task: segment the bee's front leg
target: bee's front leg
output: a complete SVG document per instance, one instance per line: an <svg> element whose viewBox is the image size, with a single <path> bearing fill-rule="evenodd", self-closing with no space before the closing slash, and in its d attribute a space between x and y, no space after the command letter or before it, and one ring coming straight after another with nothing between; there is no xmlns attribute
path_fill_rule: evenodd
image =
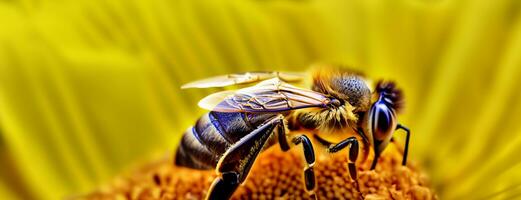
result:
<svg viewBox="0 0 521 200"><path fill-rule="evenodd" d="M359 149L359 144L357 139L353 136L346 139L336 144L331 146L328 148L328 152L333 153L335 153L343 149L348 146L349 146L348 167L350 175L353 180L357 181L357 174L356 161L358 157Z"/></svg>
<svg viewBox="0 0 521 200"><path fill-rule="evenodd" d="M357 172L356 161L358 157L359 151L359 143L356 137L350 137L336 144L332 144L332 143L322 138L315 134L314 136L317 141L326 147L327 151L330 153L335 153L349 146L348 167L349 173L352 180L354 181L358 191L361 195L359 184L358 181Z"/></svg>
<svg viewBox="0 0 521 200"><path fill-rule="evenodd" d="M407 162L408 150L409 146L410 134L410 129L400 124L398 124L396 128L396 130L401 129L405 131L406 133L406 137L405 146L403 154L402 165L405 166Z"/></svg>

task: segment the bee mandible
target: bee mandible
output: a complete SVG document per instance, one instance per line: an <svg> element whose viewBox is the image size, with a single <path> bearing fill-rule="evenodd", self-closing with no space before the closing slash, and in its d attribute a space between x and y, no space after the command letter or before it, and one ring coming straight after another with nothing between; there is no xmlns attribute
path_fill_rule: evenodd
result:
<svg viewBox="0 0 521 200"><path fill-rule="evenodd" d="M304 73L270 72L251 72L214 77L186 84L181 88L205 88L256 83L256 85L237 90L223 91L212 94L199 101L199 106L210 111L198 119L195 125L186 130L176 151L174 161L176 165L201 170L215 169L218 174L207 193L207 199L229 199L240 184L244 182L258 155L264 150L277 143L283 152L294 146L301 146L306 163L303 175L304 187L310 196L316 198L315 190L316 186L313 167L315 163L315 151L309 135L313 138L330 153L335 153L348 147L348 172L358 188L356 162L359 156L359 148L363 149L363 160L367 159L371 148L375 154L370 169L374 169L382 152L391 141L395 130L402 129L406 134L402 165L406 165L410 134L409 129L397 122L396 115L402 109L403 99L401 90L397 88L394 82L386 81L379 81L372 91L368 80L360 73L339 67L316 67L311 73L311 85L309 90L289 84L301 82L307 77ZM324 137L342 138L337 142L332 142ZM303 130L311 134L293 134Z"/></svg>

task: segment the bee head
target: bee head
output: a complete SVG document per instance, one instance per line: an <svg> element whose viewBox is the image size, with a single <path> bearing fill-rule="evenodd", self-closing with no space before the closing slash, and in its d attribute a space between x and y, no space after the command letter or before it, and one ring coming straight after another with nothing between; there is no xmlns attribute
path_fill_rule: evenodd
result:
<svg viewBox="0 0 521 200"><path fill-rule="evenodd" d="M397 89L393 82L389 82L379 81L376 87L376 95L377 99L372 105L368 113L367 117L369 128L376 142L378 142L380 147L377 149L384 149L385 145L389 142L392 136L392 132L396 129L397 124L396 115L397 112L401 111L403 103L402 99L403 99L401 90Z"/></svg>

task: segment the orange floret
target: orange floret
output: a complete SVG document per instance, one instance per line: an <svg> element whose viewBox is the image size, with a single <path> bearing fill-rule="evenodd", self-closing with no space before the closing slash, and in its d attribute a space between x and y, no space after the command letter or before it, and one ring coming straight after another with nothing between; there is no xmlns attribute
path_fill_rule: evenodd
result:
<svg viewBox="0 0 521 200"><path fill-rule="evenodd" d="M401 153L391 144L379 160L376 170L368 170L370 161L359 163L359 181L361 194L357 190L354 183L350 178L347 168L347 156L343 153L328 155L319 152L315 168L317 184L316 192L319 199L361 199L361 195L367 199L438 199L428 184L426 176L410 164L406 167L401 166ZM174 166L170 159L163 159L140 169L128 177L120 177L111 184L79 199L204 199L208 188L216 176L215 171L200 171ZM288 152L281 152L278 147L272 147L260 155L247 179L234 194L232 199L310 199L304 189L302 177L304 162L299 148L294 148Z"/></svg>

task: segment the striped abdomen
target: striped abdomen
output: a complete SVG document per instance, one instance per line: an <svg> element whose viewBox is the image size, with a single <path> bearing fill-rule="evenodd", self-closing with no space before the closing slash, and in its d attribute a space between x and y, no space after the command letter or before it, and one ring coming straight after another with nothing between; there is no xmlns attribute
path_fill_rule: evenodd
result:
<svg viewBox="0 0 521 200"><path fill-rule="evenodd" d="M196 124L185 131L176 152L175 161L175 165L198 169L214 169L218 161L227 149L243 137L252 131L258 126L267 120L276 115L271 113L259 114L209 112L205 114L197 120Z"/></svg>

